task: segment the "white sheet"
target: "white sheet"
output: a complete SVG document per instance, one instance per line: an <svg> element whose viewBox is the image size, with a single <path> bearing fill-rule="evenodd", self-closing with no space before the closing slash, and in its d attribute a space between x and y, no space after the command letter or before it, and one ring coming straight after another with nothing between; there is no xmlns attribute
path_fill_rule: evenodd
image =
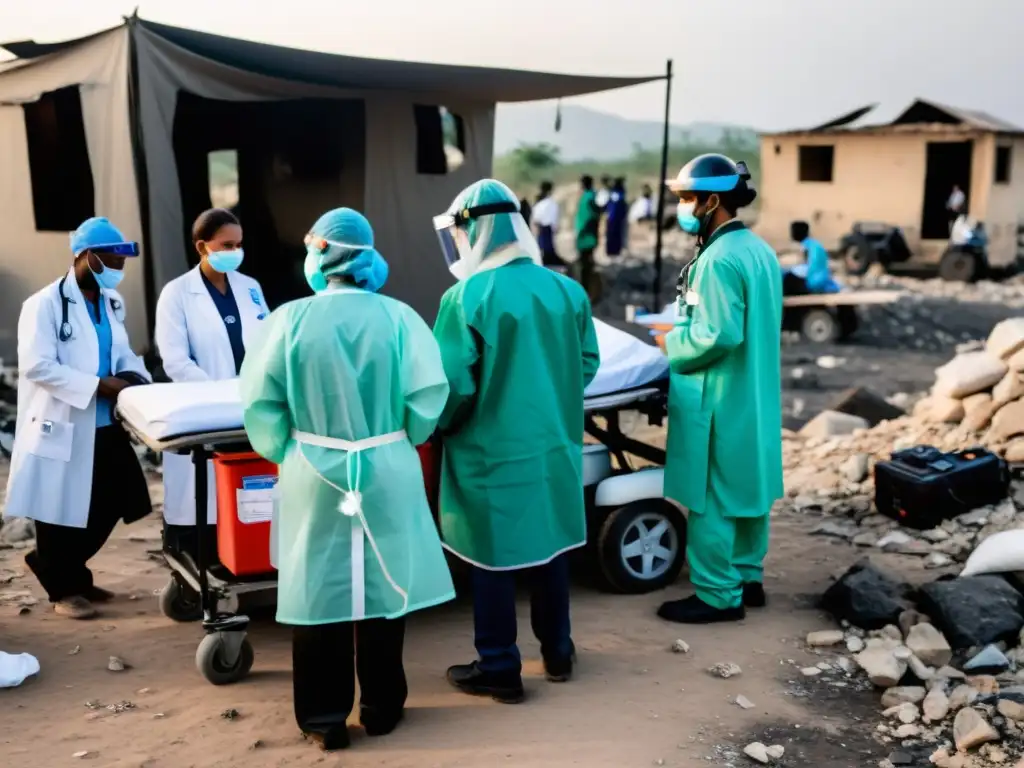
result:
<svg viewBox="0 0 1024 768"><path fill-rule="evenodd" d="M179 436L240 429L244 423L237 378L224 381L168 383L134 387L123 390L118 399L118 410L124 420L151 441L158 442ZM601 355L601 365L597 374L584 393L587 399L632 389L660 380L668 375L668 362L659 349L605 323L595 321Z"/></svg>

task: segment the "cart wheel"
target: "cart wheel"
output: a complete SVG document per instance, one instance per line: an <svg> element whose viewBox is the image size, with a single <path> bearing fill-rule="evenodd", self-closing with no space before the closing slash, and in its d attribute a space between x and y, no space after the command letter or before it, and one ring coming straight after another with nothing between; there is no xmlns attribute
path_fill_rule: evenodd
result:
<svg viewBox="0 0 1024 768"><path fill-rule="evenodd" d="M202 611L198 594L187 585L183 583L177 575L173 574L161 592L159 599L162 613L173 621L185 623L198 621L202 619Z"/></svg>
<svg viewBox="0 0 1024 768"><path fill-rule="evenodd" d="M243 639L237 658L233 664L228 663L225 658L226 653L225 642L221 633L214 632L205 636L197 648L196 657L196 666L203 676L211 683L215 685L224 685L236 682L244 678L250 671L254 662L254 651L251 644L247 638Z"/></svg>
<svg viewBox="0 0 1024 768"><path fill-rule="evenodd" d="M833 343L840 337L841 333L839 322L831 312L825 309L815 308L806 312L801 322L801 331L804 337L811 342L820 344Z"/></svg>
<svg viewBox="0 0 1024 768"><path fill-rule="evenodd" d="M965 282L971 282L980 276L980 268L979 261L975 254L965 250L956 248L950 248L943 254L939 266L939 275L944 281Z"/></svg>
<svg viewBox="0 0 1024 768"><path fill-rule="evenodd" d="M648 593L665 587L677 580L685 561L686 537L686 519L676 507L662 499L650 499L632 503L611 512L602 525L597 542L598 569L604 588L614 592L632 594Z"/></svg>
<svg viewBox="0 0 1024 768"><path fill-rule="evenodd" d="M843 253L843 261L848 275L859 276L866 274L875 260L874 250L868 241L862 237L848 245Z"/></svg>

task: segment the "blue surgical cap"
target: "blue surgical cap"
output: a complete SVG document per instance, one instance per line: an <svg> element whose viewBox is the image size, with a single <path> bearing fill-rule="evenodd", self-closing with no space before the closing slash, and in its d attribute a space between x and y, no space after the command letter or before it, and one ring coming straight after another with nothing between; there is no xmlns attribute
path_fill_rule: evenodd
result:
<svg viewBox="0 0 1024 768"><path fill-rule="evenodd" d="M70 236L70 245L72 252L76 257L84 251L103 246L123 245L127 242L122 233L105 217L93 217L83 222Z"/></svg>
<svg viewBox="0 0 1024 768"><path fill-rule="evenodd" d="M359 212L349 208L338 208L323 214L310 229L310 233L323 238L333 244L320 258L320 270L324 277L348 277L359 287L375 292L383 286L388 274L388 264L374 247L374 232L368 220Z"/></svg>

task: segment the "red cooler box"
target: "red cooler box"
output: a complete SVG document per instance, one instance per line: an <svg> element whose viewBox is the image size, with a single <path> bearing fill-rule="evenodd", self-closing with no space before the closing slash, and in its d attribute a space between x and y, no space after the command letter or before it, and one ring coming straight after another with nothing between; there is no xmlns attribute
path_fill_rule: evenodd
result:
<svg viewBox="0 0 1024 768"><path fill-rule="evenodd" d="M441 467L441 442L431 439L417 447L423 473L426 493L431 510L437 515Z"/></svg>
<svg viewBox="0 0 1024 768"><path fill-rule="evenodd" d="M255 453L217 454L213 460L217 487L217 532L218 554L221 562L235 577L271 573L274 569L270 561L270 532L274 493L278 477L278 467Z"/></svg>

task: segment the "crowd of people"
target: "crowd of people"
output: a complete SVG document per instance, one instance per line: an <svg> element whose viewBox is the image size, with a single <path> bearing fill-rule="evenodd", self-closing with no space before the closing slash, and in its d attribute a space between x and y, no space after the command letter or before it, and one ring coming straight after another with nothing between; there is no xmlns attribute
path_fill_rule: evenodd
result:
<svg viewBox="0 0 1024 768"><path fill-rule="evenodd" d="M292 627L294 713L299 728L327 750L345 748L358 678L360 721L369 736L389 734L401 721L408 692L403 665L405 616L455 597L442 545L472 569L476 660L448 668L447 679L458 690L512 704L524 699L515 605L516 573L527 572L531 580L531 617L548 681L565 683L573 676L576 652L571 633L568 553L587 543L582 474L584 389L599 370L600 350L587 294L579 284L550 265L559 215L546 183L527 223L520 200L502 183L485 179L466 188L434 222L447 266L457 282L443 295L433 329L408 305L380 293L390 271L364 215L343 207L318 218L305 238L305 274L312 295L269 309L259 283L244 275L243 223L220 208L202 213L191 234L199 265L163 288L156 316L155 340L167 375L175 383L238 378L247 435L254 450L279 467L279 505L272 528L278 574L277 621ZM698 257L683 270L676 325L665 340L671 370L665 495L690 511L687 549L694 595L661 605L660 616L682 624L733 621L766 602L762 581L770 506L782 493L780 362L781 278L774 252L735 217L755 196L746 167L716 154L687 163L670 187L679 197L679 225L698 239ZM104 218L86 220L71 237L70 270L24 302L19 323L19 409L5 515L37 520L36 548L25 558L59 615L87 619L113 594L94 584L88 565L120 519L130 524L152 511L141 468L112 411L121 390L153 381L142 360L129 347L118 283L140 248ZM593 254L601 215L616 223L628 219L623 182L598 190L585 178L577 221L577 248ZM165 536L196 529L195 490L188 473L165 456ZM416 446L433 437L443 441L438 525L433 521Z"/></svg>

